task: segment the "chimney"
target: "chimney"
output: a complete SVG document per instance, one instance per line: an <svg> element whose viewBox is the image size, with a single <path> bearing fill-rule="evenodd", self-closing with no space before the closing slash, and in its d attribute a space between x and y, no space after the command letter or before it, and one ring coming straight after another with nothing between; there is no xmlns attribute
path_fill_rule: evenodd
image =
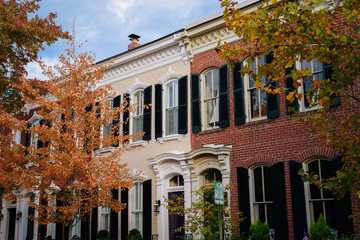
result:
<svg viewBox="0 0 360 240"><path fill-rule="evenodd" d="M138 43L138 41L140 37L141 36L139 36L135 34L131 34L127 37L129 37L131 42L128 46L128 50L130 50L139 46L140 46L142 45Z"/></svg>

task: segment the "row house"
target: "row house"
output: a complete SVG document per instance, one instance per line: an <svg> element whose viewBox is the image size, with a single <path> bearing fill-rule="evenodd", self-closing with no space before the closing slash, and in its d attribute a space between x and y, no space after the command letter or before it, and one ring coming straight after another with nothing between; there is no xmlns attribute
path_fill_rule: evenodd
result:
<svg viewBox="0 0 360 240"><path fill-rule="evenodd" d="M129 120L121 128L123 132L132 135L144 131L143 137L131 139L128 144L138 146L135 151L123 153L122 160L138 175L132 188L124 191L114 191L112 195L127 204L127 208L118 213L105 208L95 209L89 221L80 222L71 233L85 239L96 239L96 234L103 229L108 231L113 239L125 239L131 229L139 229L144 239L174 240L187 233L174 231L184 223L185 217L170 215L163 204L164 198L172 198L183 193L186 207L197 197L192 194L203 185L219 180L225 185L231 182L234 187L227 193L233 207L232 212L241 211L246 218L240 225L239 233L248 232L250 225L258 219L269 224L270 228L274 229L276 239L302 239L304 229L308 229L322 212L329 225L340 233L351 233L360 234L360 228L347 216L359 214L360 200L353 194L348 194L341 200L337 200L329 193L304 183L297 173L302 167L323 177L331 176L339 168L340 157L309 131L311 127L292 121L284 93L274 97L255 87L250 76L241 77L239 71L245 63L256 69L256 65L271 61L271 56L264 56L251 63L244 59L231 70L215 51L219 39L230 44L242 44L239 38L227 29L220 12L187 25L183 29L141 46L138 41L140 37L134 34L129 35L131 42L127 51L100 62L114 61L106 71L100 86L111 85L116 93L111 100L114 107L119 106L126 98L130 105L137 106L134 112L122 114L123 120ZM26 218L34 210L27 206L27 200L21 200L10 203L3 200L0 222L0 238L8 240L25 239L29 240L42 239L49 235L58 240L64 233L60 225L53 224L40 228ZM315 60L309 63L296 63L297 68L308 67L319 76L326 76L328 68ZM341 102L330 110L343 115L349 111L359 111L353 106L343 106ZM243 11L253 11L260 2L256 0L249 0L238 5ZM25 119L31 124L38 124L42 119L31 109ZM306 101L298 101L292 106L302 112L312 111ZM17 132L17 143L34 144L31 137ZM111 125L103 126L103 134L110 133ZM30 201L38 201L35 193L30 193ZM303 91L307 86L302 86L298 91Z"/></svg>
<svg viewBox="0 0 360 240"><path fill-rule="evenodd" d="M239 231L248 233L250 225L258 219L269 224L270 228L275 230L275 239L302 239L304 230L309 231L311 224L316 221L320 213L325 217L327 222L338 234L349 233L360 234L360 228L349 216L358 215L360 202L356 194L346 194L343 199L337 200L328 192L303 182L298 172L301 168L317 174L322 178L332 176L341 166L341 157L310 132L311 126L292 121L288 105L302 113L313 110L305 99L292 103L287 102L284 94L273 96L256 87L250 75L240 76L239 71L245 63L256 70L256 66L271 61L271 56L258 57L252 62L243 59L231 69L219 56L216 50L219 38L228 44L243 44L237 36L226 28L221 12L185 26L185 42L190 44L191 68L191 103L192 107L191 146L192 151L211 145L231 146L230 165L230 182L235 186L230 192L231 203L234 204L233 212L241 211L245 219L240 225ZM331 67L313 60L312 62L295 62L297 68L309 68L319 79L330 76ZM360 111L356 105L345 106L340 100L330 110L341 116L353 111ZM261 1L249 0L237 5L243 12L252 12ZM307 81L297 90L304 93L311 81ZM217 172L222 175L220 167Z"/></svg>

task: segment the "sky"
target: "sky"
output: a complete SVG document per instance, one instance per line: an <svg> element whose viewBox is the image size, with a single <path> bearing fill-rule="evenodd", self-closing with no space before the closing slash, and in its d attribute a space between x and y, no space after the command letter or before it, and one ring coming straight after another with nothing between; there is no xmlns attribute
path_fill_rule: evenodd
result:
<svg viewBox="0 0 360 240"><path fill-rule="evenodd" d="M78 43L84 42L83 51L93 51L96 55L96 62L105 59L126 51L127 47L130 42L128 36L133 33L141 36L139 43L145 44L181 29L186 25L194 22L215 13L222 11L219 0L42 0L40 3L39 16L44 17L50 12L56 12L57 16L56 23L62 26L63 30L72 32L72 27L75 22L75 36ZM58 63L58 57L64 52L65 46L64 40L60 40L44 50L40 55L45 63L52 66ZM31 63L27 68L30 77L42 78L40 69L37 64Z"/></svg>

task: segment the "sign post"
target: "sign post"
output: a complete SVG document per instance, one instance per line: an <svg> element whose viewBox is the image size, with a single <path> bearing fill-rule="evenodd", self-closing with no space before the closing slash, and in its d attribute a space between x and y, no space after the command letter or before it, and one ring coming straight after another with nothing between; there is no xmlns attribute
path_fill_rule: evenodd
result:
<svg viewBox="0 0 360 240"><path fill-rule="evenodd" d="M214 185L214 192L215 204L219 205L218 206L218 219L220 235L220 240L223 240L223 236L222 221L222 217L221 206L219 206L224 204L224 193L223 184L218 182L215 182Z"/></svg>

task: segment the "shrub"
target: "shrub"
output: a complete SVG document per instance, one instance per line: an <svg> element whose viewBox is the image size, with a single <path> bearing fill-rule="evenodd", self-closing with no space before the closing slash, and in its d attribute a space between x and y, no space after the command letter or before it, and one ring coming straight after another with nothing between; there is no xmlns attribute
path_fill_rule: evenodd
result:
<svg viewBox="0 0 360 240"><path fill-rule="evenodd" d="M250 228L251 235L251 239L254 240L267 240L270 238L269 233L269 227L267 223L263 223L258 219L255 224L252 224Z"/></svg>
<svg viewBox="0 0 360 240"><path fill-rule="evenodd" d="M110 240L109 233L107 230L103 229L104 230L100 230L97 235L97 238L95 239L100 240Z"/></svg>
<svg viewBox="0 0 360 240"><path fill-rule="evenodd" d="M327 224L322 214L321 213L317 221L310 226L310 240L322 240L331 239L331 230L329 226Z"/></svg>
<svg viewBox="0 0 360 240"><path fill-rule="evenodd" d="M130 229L129 235L127 239L130 240L142 240L141 233L136 229L132 229L131 231Z"/></svg>

